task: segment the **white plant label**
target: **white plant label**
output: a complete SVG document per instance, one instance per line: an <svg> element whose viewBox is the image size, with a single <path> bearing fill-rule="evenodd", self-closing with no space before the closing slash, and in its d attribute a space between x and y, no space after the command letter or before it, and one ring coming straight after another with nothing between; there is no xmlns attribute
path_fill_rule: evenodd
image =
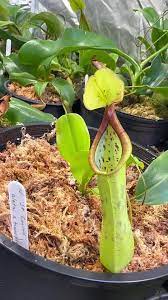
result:
<svg viewBox="0 0 168 300"><path fill-rule="evenodd" d="M26 194L25 187L24 189L23 185L16 181L11 181L8 186L9 199L11 218L12 230L12 234L13 240L14 242L28 250L29 250L28 229L27 213Z"/></svg>
<svg viewBox="0 0 168 300"><path fill-rule="evenodd" d="M85 88L86 86L86 85L89 79L89 75L87 73L85 76Z"/></svg>
<svg viewBox="0 0 168 300"><path fill-rule="evenodd" d="M10 56L11 52L11 40L9 39L7 39L6 44L6 56Z"/></svg>

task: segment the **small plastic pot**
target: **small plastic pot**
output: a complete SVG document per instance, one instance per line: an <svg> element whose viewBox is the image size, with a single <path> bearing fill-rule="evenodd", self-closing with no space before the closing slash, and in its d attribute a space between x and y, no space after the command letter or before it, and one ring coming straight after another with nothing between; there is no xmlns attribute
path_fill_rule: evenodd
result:
<svg viewBox="0 0 168 300"><path fill-rule="evenodd" d="M90 272L69 267L47 260L32 253L19 246L5 237L1 235L0 240L0 295L2 300L11 300L15 299L20 300L68 300L103 300L146 300L155 295L162 287L168 279L168 265L145 272L133 273L120 273L118 274ZM21 135L21 126L11 129L6 129L0 136L0 141L1 149L4 148L7 141L15 142L19 142ZM27 132L33 136L38 137L51 130L50 125L38 125L27 126ZM151 153L138 145L134 145L134 154L140 157L145 163L149 163L154 157ZM90 128L91 137L94 138L97 129Z"/></svg>
<svg viewBox="0 0 168 300"><path fill-rule="evenodd" d="M58 118L64 114L65 114L64 108L63 107L61 103L54 104L52 103L48 103L43 110L44 112L49 113ZM10 95L15 98L19 99L28 103L29 104L39 104L43 103L41 101L37 99L38 100L33 100L23 96L17 95L17 94L10 91L8 87L8 86L10 82L9 80L7 81L5 81L4 85L6 93ZM73 112L74 112L78 113L80 110L80 100L76 100L73 106Z"/></svg>
<svg viewBox="0 0 168 300"><path fill-rule="evenodd" d="M157 121L131 115L123 112L117 111L117 115L123 127L129 136L132 141L144 146L148 147L149 146L158 146L156 147L164 146L168 140L168 119L163 120L159 120ZM99 109L94 111L87 111L82 105L81 110L81 114L85 120L88 126L92 126L98 128L101 122L103 113L104 111L103 109Z"/></svg>

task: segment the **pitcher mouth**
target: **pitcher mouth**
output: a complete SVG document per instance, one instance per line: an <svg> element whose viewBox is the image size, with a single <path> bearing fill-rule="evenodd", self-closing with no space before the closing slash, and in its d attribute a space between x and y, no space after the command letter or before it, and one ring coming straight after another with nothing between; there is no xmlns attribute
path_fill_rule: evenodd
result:
<svg viewBox="0 0 168 300"><path fill-rule="evenodd" d="M112 105L106 108L103 118L102 122L93 143L90 151L89 160L91 165L93 169L96 174L109 176L110 175L117 173L126 162L129 158L132 152L132 147L131 142L127 134L120 123L117 117L114 104L112 104ZM96 150L101 139L106 131L106 130L109 125L110 125L118 137L121 143L122 150L122 154L117 166L116 165L115 169L110 172L106 172L101 170L98 166L95 159Z"/></svg>

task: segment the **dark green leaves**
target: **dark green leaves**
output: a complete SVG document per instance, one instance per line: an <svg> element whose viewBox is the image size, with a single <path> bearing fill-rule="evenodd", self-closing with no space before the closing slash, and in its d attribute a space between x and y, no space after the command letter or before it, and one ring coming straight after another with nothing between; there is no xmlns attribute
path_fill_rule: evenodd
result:
<svg viewBox="0 0 168 300"><path fill-rule="evenodd" d="M66 80L59 78L55 78L57 79L53 79L51 83L60 96L63 104L67 110L68 111L70 111L75 100L75 92L72 84L71 84Z"/></svg>
<svg viewBox="0 0 168 300"><path fill-rule="evenodd" d="M23 101L13 98L12 98L9 105L9 108L5 116L10 122L13 125L19 124L38 123L44 122L45 123L52 123L56 120L55 119L51 114L49 114L42 112L28 104Z"/></svg>
<svg viewBox="0 0 168 300"><path fill-rule="evenodd" d="M168 64L163 64L159 56L153 60L150 69L149 67L149 71L146 72L145 75L143 82L144 85L147 85L152 87L159 86L168 76Z"/></svg>
<svg viewBox="0 0 168 300"><path fill-rule="evenodd" d="M139 70L139 66L136 61L117 48L115 46L113 42L109 39L92 32L86 32L79 29L66 29L64 33L62 38L61 38L56 41L49 41L34 40L30 41L24 45L22 47L19 52L19 56L22 63L29 65L33 64L37 66L41 64L46 58L51 60L56 56L63 54L69 53L73 51L78 51L87 49L108 50L123 57L125 60L129 61L132 66L134 70Z"/></svg>
<svg viewBox="0 0 168 300"><path fill-rule="evenodd" d="M40 81L36 82L34 86L36 94L40 97L41 97L43 93L44 93L46 88L48 84L48 82L45 82Z"/></svg>
<svg viewBox="0 0 168 300"><path fill-rule="evenodd" d="M66 160L70 163L71 170L73 175L77 181L80 186L81 191L84 191L86 185L89 181L93 175L93 172L89 164L88 158L90 146L90 136L86 125L83 119L78 115L73 113L64 115L57 120L56 125L56 131L57 145L59 150L61 154L64 158Z"/></svg>
<svg viewBox="0 0 168 300"><path fill-rule="evenodd" d="M168 203L168 151L167 151L163 153L156 159L155 159L145 171L139 179L136 189L136 197L137 201L142 203L143 202L148 205L159 205Z"/></svg>
<svg viewBox="0 0 168 300"><path fill-rule="evenodd" d="M43 31L43 24L46 24L47 29L45 30L47 37L48 38L52 39L56 39L60 37L63 34L64 30L64 25L60 19L54 14L50 12L42 12L40 13L35 15L30 19L29 23L35 26L40 27Z"/></svg>
<svg viewBox="0 0 168 300"><path fill-rule="evenodd" d="M9 77L11 81L15 81L19 83L21 85L25 86L29 85L34 84L38 81L36 79L32 74L25 72L19 72L17 73L11 73L11 75Z"/></svg>
<svg viewBox="0 0 168 300"><path fill-rule="evenodd" d="M84 52L83 50L80 56L80 65L87 70L87 69L91 64L93 59L100 61L105 64L106 64L107 67L115 71L116 65L115 57L114 59L110 54L105 51L101 50L85 50Z"/></svg>

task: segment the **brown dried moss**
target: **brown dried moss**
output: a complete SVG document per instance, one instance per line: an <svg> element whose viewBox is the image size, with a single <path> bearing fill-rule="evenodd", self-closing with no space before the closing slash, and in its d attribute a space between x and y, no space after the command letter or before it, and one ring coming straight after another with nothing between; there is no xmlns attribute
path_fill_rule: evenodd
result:
<svg viewBox="0 0 168 300"><path fill-rule="evenodd" d="M33 85L26 86L22 86L17 83L15 83L13 82L8 85L9 90L14 93L18 95L16 96L20 96L25 97L32 100L33 101L38 100L44 103L46 103L59 104L61 101L59 96L54 89L48 86L49 87L46 87L45 91L41 97L40 97L36 94L35 89Z"/></svg>
<svg viewBox="0 0 168 300"><path fill-rule="evenodd" d="M70 172L68 164L62 159L56 148L43 139L38 139L34 140L28 137L18 146L8 144L6 150L0 154L0 232L11 238L11 230L9 210L7 190L7 185L10 180L18 180L26 187L27 194L30 251L52 260L67 265L88 270L102 272L104 270L99 260L99 245L98 241L101 223L101 202L98 197L91 195L82 196L78 190ZM150 207L139 205L133 201L133 227L137 243L135 250L135 254L132 261L124 271L128 272L133 271L142 271L168 263L168 206L164 206ZM130 168L127 175L128 182L126 186L132 196L137 178L137 174L133 168Z"/></svg>

